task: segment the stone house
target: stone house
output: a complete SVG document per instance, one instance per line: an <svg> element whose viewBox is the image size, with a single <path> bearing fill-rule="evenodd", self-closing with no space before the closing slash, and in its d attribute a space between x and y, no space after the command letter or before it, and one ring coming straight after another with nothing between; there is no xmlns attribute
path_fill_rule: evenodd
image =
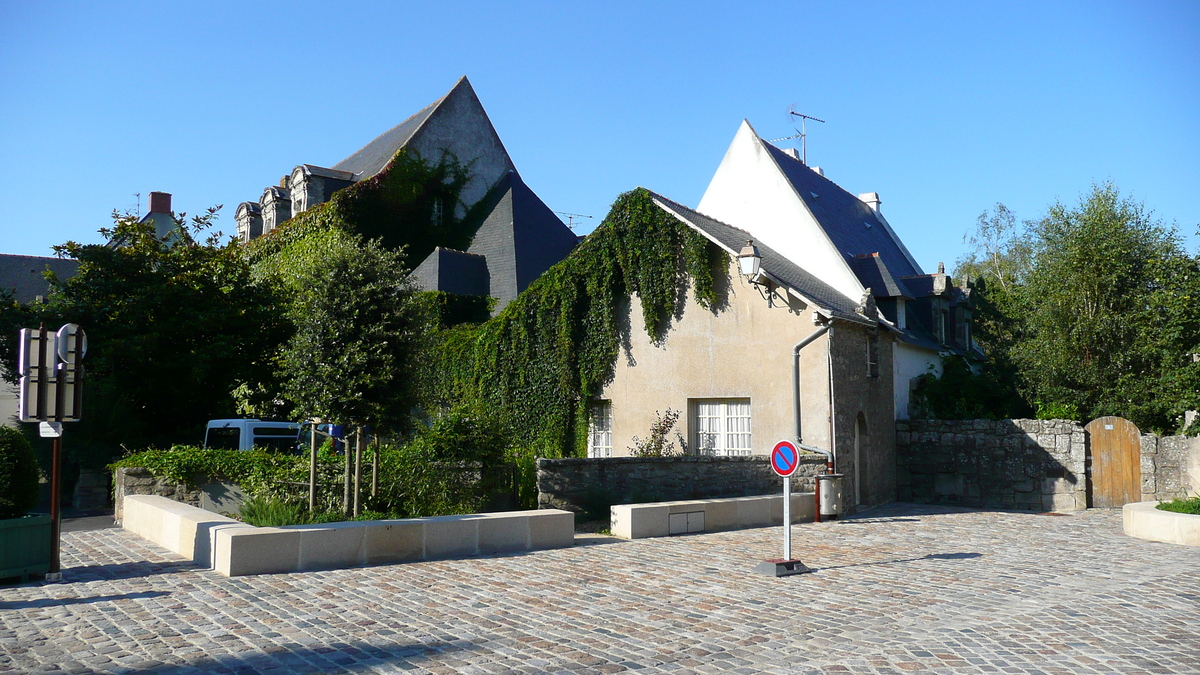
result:
<svg viewBox="0 0 1200 675"><path fill-rule="evenodd" d="M243 242L266 235L297 214L329 200L335 192L387 171L395 155L406 148L428 161L451 155L470 171L454 210L458 218L480 203L486 214L466 251L438 247L413 270L413 278L421 289L495 297L497 312L533 280L567 255L579 239L523 181L465 75L443 96L331 167L305 164L296 167L277 184L265 188L259 200L240 203L235 214L238 236Z"/></svg>
<svg viewBox="0 0 1200 675"><path fill-rule="evenodd" d="M680 413L680 431L691 454L766 455L780 438L833 451L837 471L846 474L846 506L892 502L896 495L895 420L907 416L909 380L941 364L942 354L971 352L969 290L955 288L944 272L925 275L881 214L876 192L855 196L824 177L820 169L804 165L795 152L767 144L744 121L696 210L655 194L657 205L728 253L728 286L718 289L723 300L715 310L702 309L691 297L659 343L634 328L629 330L612 379L592 407L588 453L594 457L627 455L634 436L646 437L657 413L671 408ZM748 278L740 272L738 256L751 241L761 259L759 272ZM633 302L628 326L641 326L639 303Z"/></svg>

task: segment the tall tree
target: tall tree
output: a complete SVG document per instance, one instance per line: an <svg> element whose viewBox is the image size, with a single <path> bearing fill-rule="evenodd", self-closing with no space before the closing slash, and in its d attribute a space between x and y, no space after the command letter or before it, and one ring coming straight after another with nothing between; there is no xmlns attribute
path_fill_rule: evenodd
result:
<svg viewBox="0 0 1200 675"><path fill-rule="evenodd" d="M1200 276L1195 258L1186 254L1176 231L1153 218L1143 205L1121 196L1113 184L1098 185L1073 209L1056 202L1045 217L1031 226L1032 261L1024 288L1024 330L1012 352L1022 371L1029 398L1043 406L1056 405L1075 409L1083 419L1109 414L1125 415L1144 428L1175 428L1184 410L1196 405L1195 383L1200 370L1190 354L1200 351L1200 332L1195 300L1200 297Z"/></svg>
<svg viewBox="0 0 1200 675"><path fill-rule="evenodd" d="M205 420L234 413L230 393L235 381L269 365L265 358L280 335L274 300L265 286L252 280L248 261L236 243L221 244L209 231L219 206L187 222L185 213L178 216L181 227L166 238L157 238L152 224L114 213L114 227L99 230L111 244L86 245L71 241L55 248L58 254L79 260L78 273L67 280L52 278L48 303L20 307L23 320L42 320L52 329L67 321L81 325L89 336L83 418L71 428L76 456L83 455L84 463L101 464L120 452L120 448L200 441ZM0 339L13 341L17 336L5 334Z"/></svg>

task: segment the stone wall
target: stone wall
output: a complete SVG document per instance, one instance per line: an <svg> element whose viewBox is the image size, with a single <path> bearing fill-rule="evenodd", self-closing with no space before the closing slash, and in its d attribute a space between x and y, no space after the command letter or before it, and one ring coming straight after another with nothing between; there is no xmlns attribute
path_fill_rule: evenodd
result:
<svg viewBox="0 0 1200 675"><path fill-rule="evenodd" d="M634 457L537 459L538 508L558 508L579 512L597 509L603 504L668 501L777 494L782 494L782 479L771 469L768 456L722 457L689 457L647 458ZM825 456L803 454L792 484L793 491L813 491L813 475L824 470Z"/></svg>
<svg viewBox="0 0 1200 675"><path fill-rule="evenodd" d="M897 420L898 500L903 501L953 503L962 505L1060 511L1081 510L1087 507L1087 472L1089 448L1083 426L1068 420L1023 420ZM1166 500L1200 494L1200 437L1141 435L1142 501Z"/></svg>
<svg viewBox="0 0 1200 675"><path fill-rule="evenodd" d="M1142 501L1159 500L1164 501L1200 494L1200 437L1172 436L1161 437L1151 434L1142 434L1141 439Z"/></svg>
<svg viewBox="0 0 1200 675"><path fill-rule="evenodd" d="M903 420L897 421L897 451L898 497L900 501L931 502L1041 511L1071 511L1087 509L1086 436L1082 426L1069 420Z"/></svg>
<svg viewBox="0 0 1200 675"><path fill-rule="evenodd" d="M117 469L114 475L114 519L121 522L123 516L123 504L125 495L152 495L165 497L194 506L200 507L201 496L202 492L199 488L191 489L184 485L164 478L153 476L148 469L137 467L125 467Z"/></svg>

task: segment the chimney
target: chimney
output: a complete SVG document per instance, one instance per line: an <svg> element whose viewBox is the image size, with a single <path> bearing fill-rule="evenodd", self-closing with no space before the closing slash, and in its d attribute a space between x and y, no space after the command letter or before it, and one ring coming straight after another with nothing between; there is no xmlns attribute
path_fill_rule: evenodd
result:
<svg viewBox="0 0 1200 675"><path fill-rule="evenodd" d="M880 212L881 200L877 192L869 192L867 193L862 193L858 195L859 199L869 206L876 213Z"/></svg>
<svg viewBox="0 0 1200 675"><path fill-rule="evenodd" d="M813 166L809 168L819 175L823 177L825 177L825 175L823 169L819 166Z"/></svg>
<svg viewBox="0 0 1200 675"><path fill-rule="evenodd" d="M171 213L171 205L172 195L169 193L153 191L149 193L149 213Z"/></svg>
<svg viewBox="0 0 1200 675"><path fill-rule="evenodd" d="M797 160L797 161L801 161L799 150L795 148L783 148L782 151L789 156Z"/></svg>

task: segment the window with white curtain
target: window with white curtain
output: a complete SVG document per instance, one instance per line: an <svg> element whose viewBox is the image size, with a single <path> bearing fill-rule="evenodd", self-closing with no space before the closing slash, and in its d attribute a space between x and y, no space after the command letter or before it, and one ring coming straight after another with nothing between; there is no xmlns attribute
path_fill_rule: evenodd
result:
<svg viewBox="0 0 1200 675"><path fill-rule="evenodd" d="M750 398L741 399L696 399L691 402L693 438L692 442L696 454L726 456L751 454L751 425Z"/></svg>
<svg viewBox="0 0 1200 675"><path fill-rule="evenodd" d="M588 457L612 457L612 406L611 401L603 400L593 403L590 410L588 444Z"/></svg>

